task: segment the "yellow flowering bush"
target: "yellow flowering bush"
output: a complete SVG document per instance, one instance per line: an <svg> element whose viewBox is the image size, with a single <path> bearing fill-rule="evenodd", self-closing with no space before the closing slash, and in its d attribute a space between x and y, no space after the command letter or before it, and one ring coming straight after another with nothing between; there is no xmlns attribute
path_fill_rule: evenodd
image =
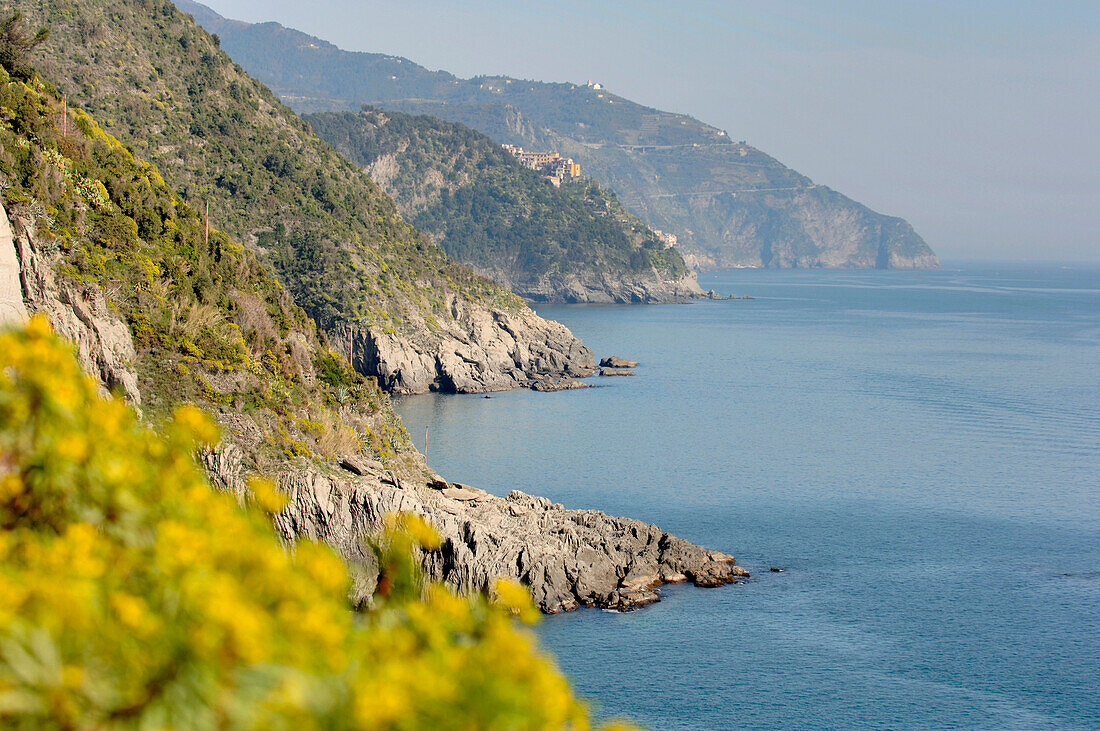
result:
<svg viewBox="0 0 1100 731"><path fill-rule="evenodd" d="M69 347L52 335L44 319L35 318L22 330L0 333L0 726L7 728L142 728L451 729L588 728L588 715L563 678L513 616L532 612L529 598L517 585L498 585L501 603L458 596L440 585L424 585L406 558L414 547L431 551L439 536L417 518L394 517L377 545L384 576L374 611L362 615L349 611L347 568L328 547L304 542L288 551L275 536L268 513L282 505L269 483L253 482L259 506L241 510L231 498L212 490L190 456L198 444L216 442L217 430L199 410L184 405L157 431L141 424L123 401L100 398L96 383L81 373Z"/></svg>

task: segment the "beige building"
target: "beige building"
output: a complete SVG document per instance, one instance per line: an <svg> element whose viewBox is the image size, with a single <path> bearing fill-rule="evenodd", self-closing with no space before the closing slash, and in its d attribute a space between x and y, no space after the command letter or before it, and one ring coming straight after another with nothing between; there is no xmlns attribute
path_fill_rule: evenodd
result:
<svg viewBox="0 0 1100 731"><path fill-rule="evenodd" d="M546 173L549 178L556 181L555 185L559 185L562 180L575 178L580 176L580 165L570 158L562 158L559 152L537 152L527 151L516 145L505 144L501 147L509 152L524 166L533 170Z"/></svg>

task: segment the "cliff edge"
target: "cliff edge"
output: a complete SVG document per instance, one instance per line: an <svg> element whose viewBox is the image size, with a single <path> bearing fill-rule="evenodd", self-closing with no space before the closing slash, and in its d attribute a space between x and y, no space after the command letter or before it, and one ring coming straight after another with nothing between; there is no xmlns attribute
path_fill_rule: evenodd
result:
<svg viewBox="0 0 1100 731"><path fill-rule="evenodd" d="M442 249L404 220L393 203L367 175L315 136L312 129L226 56L215 39L167 0L107 0L84 3L15 1L29 26L48 26L51 41L34 51L31 61L72 104L93 114L101 128L157 167L167 185L214 226L256 253L261 262L272 268L297 303L364 374L402 391L488 390L515 387L541 378L583 374L594 366L590 352L562 326L542 321L512 291L447 258ZM153 212L139 207L134 221L153 220ZM467 370L478 367L485 371L467 378Z"/></svg>

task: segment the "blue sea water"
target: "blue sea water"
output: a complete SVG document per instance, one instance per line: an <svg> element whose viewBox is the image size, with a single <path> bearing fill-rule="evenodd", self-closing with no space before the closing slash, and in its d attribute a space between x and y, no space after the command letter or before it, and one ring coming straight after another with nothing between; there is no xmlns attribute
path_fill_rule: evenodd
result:
<svg viewBox="0 0 1100 731"><path fill-rule="evenodd" d="M754 576L745 584L713 589L666 587L662 603L625 615L591 610L549 617L537 628L542 642L602 716L628 716L654 729L795 728L1100 728L1100 267L960 264L935 272L736 271L705 278L702 285L756 299L642 307L540 307L540 314L563 322L597 352L641 360L635 378L597 379L599 388L549 394L510 392L492 396L427 396L402 399L397 408L418 445L429 427L429 462L445 476L504 494L515 487L575 507L597 508L654 522L687 539L732 553Z"/></svg>

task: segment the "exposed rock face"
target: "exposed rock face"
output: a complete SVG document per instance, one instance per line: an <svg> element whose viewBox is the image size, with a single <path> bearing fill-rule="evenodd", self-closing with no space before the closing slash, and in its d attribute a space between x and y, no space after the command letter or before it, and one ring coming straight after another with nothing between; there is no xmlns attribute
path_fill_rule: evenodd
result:
<svg viewBox="0 0 1100 731"><path fill-rule="evenodd" d="M595 367L594 355L564 325L543 319L526 309L514 312L473 304L452 295L447 303L454 317L440 322L437 330L417 329L414 334L386 332L381 329L347 325L338 326L329 336L333 345L360 373L377 377L383 389L404 394L432 391L476 393L524 387L548 377L583 377L593 374Z"/></svg>
<svg viewBox="0 0 1100 731"><path fill-rule="evenodd" d="M932 269L940 267L937 257L909 223L899 218L879 214L824 186L816 185L764 155L755 153L768 172L770 186L785 189L754 194L693 196L689 205L679 212L697 234L692 243L683 247L686 262L699 270L742 267L797 268L869 268Z"/></svg>
<svg viewBox="0 0 1100 731"><path fill-rule="evenodd" d="M548 612L569 611L586 605L629 610L660 600L659 585L689 580L699 586L719 586L749 575L730 555L700 547L641 521L610 516L595 510L570 510L543 498L512 491L506 499L457 482L433 486L377 469L360 476L347 472L304 470L283 474L278 481L290 501L274 522L289 542L302 536L334 545L347 559L364 567L367 578L356 587L356 601L366 601L374 587L372 554L364 548L363 537L379 531L388 512L410 512L423 516L439 530L445 542L441 550L423 555L424 568L433 579L445 581L461 591L485 591L497 577L513 578L529 586L538 606ZM233 447L204 457L208 468L220 487L243 496L245 487Z"/></svg>
<svg viewBox="0 0 1100 731"><path fill-rule="evenodd" d="M613 277L601 272L587 272L582 275L572 274L556 274L533 280L527 280L511 277L501 271L485 271L484 274L508 286L521 296L534 302L557 303L630 304L682 303L703 296L703 292L697 283L697 276L693 271L678 280L664 280L655 269L645 274L620 275Z"/></svg>
<svg viewBox="0 0 1100 731"><path fill-rule="evenodd" d="M634 376L635 372L629 369L613 368L600 368L599 375L604 377L621 376Z"/></svg>
<svg viewBox="0 0 1100 731"><path fill-rule="evenodd" d="M17 324L26 320L28 316L23 300L22 289L20 282L20 268L12 231L6 213L0 208L0 325Z"/></svg>
<svg viewBox="0 0 1100 731"><path fill-rule="evenodd" d="M5 250L3 230L12 231L11 240L18 255L19 281L25 312L45 314L57 334L75 344L79 361L86 372L97 376L107 389L120 389L133 404L140 405L141 401L137 377L133 367L136 353L129 328L109 310L103 291L92 285L74 283L57 276L54 271L50 253L40 246L35 231L34 216L28 212L14 211L11 219L4 211L0 223L0 251ZM12 305L9 312L18 309ZM9 297L5 290L5 303ZM6 279L6 265L3 271Z"/></svg>

